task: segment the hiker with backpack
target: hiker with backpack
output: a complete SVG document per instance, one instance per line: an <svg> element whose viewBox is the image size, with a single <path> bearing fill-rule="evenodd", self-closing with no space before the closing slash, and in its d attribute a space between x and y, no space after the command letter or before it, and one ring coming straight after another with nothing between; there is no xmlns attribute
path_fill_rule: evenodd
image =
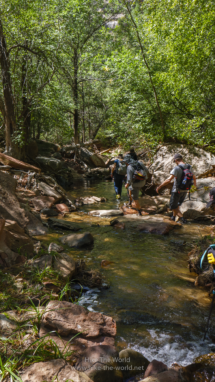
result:
<svg viewBox="0 0 215 382"><path fill-rule="evenodd" d="M182 155L177 153L173 159L176 165L170 173L170 177L164 181L161 185L157 187L156 192L159 193L159 190L166 185L172 182L173 178L174 181L171 193L170 204L170 208L173 212L172 220L175 221L177 215L179 217L179 221L183 223L187 223L186 219L184 219L183 215L180 211L180 207L184 201L192 185L196 186L196 178L192 171L192 167L188 164L184 164Z"/></svg>
<svg viewBox="0 0 215 382"><path fill-rule="evenodd" d="M148 176L147 173L147 168L141 162L137 161L136 161L128 154L124 156L124 161L127 167L127 181L124 188L128 189L130 197L131 197L130 201L130 205L132 201L133 201L135 209L138 211L139 215L143 215L141 213L141 207L138 200L139 196L139 192L141 189L145 184Z"/></svg>
<svg viewBox="0 0 215 382"><path fill-rule="evenodd" d="M135 160L136 162L138 159L137 155L133 146L131 146L130 149L129 156L130 154L131 158Z"/></svg>
<svg viewBox="0 0 215 382"><path fill-rule="evenodd" d="M116 194L116 199L120 199L121 198L122 188L123 181L125 180L125 176L127 172L127 169L125 164L123 161L123 156L124 155L120 154L118 156L118 160L117 158L114 162L113 168L112 166L111 176L114 180L114 187Z"/></svg>
<svg viewBox="0 0 215 382"><path fill-rule="evenodd" d="M210 191L210 200L207 204L206 207L208 208L212 208L214 211L215 207L215 187L213 187Z"/></svg>

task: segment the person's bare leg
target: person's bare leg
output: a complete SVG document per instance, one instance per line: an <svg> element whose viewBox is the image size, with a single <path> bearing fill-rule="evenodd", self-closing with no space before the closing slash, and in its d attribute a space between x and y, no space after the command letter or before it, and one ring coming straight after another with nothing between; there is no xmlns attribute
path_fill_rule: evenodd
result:
<svg viewBox="0 0 215 382"><path fill-rule="evenodd" d="M173 216L176 217L177 215L177 209L173 209L172 212L173 212Z"/></svg>
<svg viewBox="0 0 215 382"><path fill-rule="evenodd" d="M131 190L129 190L129 205L132 205L132 199Z"/></svg>
<svg viewBox="0 0 215 382"><path fill-rule="evenodd" d="M134 206L137 210L141 210L141 208L140 204L138 200L134 200L133 202Z"/></svg>
<svg viewBox="0 0 215 382"><path fill-rule="evenodd" d="M176 211L176 215L180 218L184 217L183 216L183 215L180 211L179 207L174 211Z"/></svg>

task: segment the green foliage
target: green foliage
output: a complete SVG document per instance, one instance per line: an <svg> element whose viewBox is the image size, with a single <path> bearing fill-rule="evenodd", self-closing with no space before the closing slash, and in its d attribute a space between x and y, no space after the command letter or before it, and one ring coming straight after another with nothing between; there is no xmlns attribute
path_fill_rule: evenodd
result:
<svg viewBox="0 0 215 382"><path fill-rule="evenodd" d="M156 91L165 127L165 139L202 145L210 142L214 135L215 105L215 73L214 69L215 57L214 43L215 27L214 1L168 0L153 0L147 3L136 0L132 2L126 0L120 1L64 0L37 1L12 0L8 3L0 1L2 22L6 39L9 59L15 108L18 128L15 139L21 146L25 139L25 130L23 126L27 123L30 137L43 137L61 144L70 142L76 130L80 140L97 137L103 141L112 144L120 143L127 146L137 140L155 145L163 138L162 127L152 82ZM213 144L209 147L213 150Z"/></svg>

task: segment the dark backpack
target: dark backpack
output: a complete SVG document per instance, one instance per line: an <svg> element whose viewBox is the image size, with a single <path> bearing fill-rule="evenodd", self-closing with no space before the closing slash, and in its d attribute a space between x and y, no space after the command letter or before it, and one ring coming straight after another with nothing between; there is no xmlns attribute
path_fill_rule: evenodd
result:
<svg viewBox="0 0 215 382"><path fill-rule="evenodd" d="M177 165L181 168L182 171L182 175L180 181L178 185L178 188L181 190L185 190L189 191L191 187L193 184L193 174L191 170L190 171L191 166L187 164L185 169L183 166Z"/></svg>
<svg viewBox="0 0 215 382"><path fill-rule="evenodd" d="M117 174L125 176L127 173L127 168L126 164L122 161L118 160L116 166L116 172Z"/></svg>
<svg viewBox="0 0 215 382"><path fill-rule="evenodd" d="M133 165L134 171L135 169L133 176L133 181L135 182L142 181L146 179L147 179L147 174L145 170L138 161L137 164L135 167Z"/></svg>

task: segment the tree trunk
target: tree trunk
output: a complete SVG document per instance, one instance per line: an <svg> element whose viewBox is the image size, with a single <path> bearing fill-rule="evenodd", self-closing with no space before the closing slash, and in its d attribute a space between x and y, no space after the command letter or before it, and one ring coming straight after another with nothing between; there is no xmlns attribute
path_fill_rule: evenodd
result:
<svg viewBox="0 0 215 382"><path fill-rule="evenodd" d="M90 119L90 115L89 106L88 109L88 123L89 137L89 141L91 138L91 126Z"/></svg>
<svg viewBox="0 0 215 382"><path fill-rule="evenodd" d="M22 71L22 78L21 82L22 94L22 105L23 125L23 132L24 146L26 146L30 137L29 138L29 133L31 117L31 113L27 96L27 62L28 58L27 54L23 56Z"/></svg>
<svg viewBox="0 0 215 382"><path fill-rule="evenodd" d="M85 99L84 95L83 82L82 83L82 104L83 102L82 112L83 116L82 117L83 122L82 135L82 140L84 144L85 140Z"/></svg>
<svg viewBox="0 0 215 382"><path fill-rule="evenodd" d="M6 43L5 37L4 37L2 24L0 19L0 62L2 74L3 92L4 97L5 117L6 139L6 150L8 151L13 146L11 138L13 134L16 129L16 122L15 115L13 98L12 91L10 71L10 67L9 60L7 52Z"/></svg>
<svg viewBox="0 0 215 382"><path fill-rule="evenodd" d="M78 100L78 57L77 50L74 50L74 74L73 93L75 107L74 112L74 140L77 145L79 142L79 135L78 131L79 119Z"/></svg>

